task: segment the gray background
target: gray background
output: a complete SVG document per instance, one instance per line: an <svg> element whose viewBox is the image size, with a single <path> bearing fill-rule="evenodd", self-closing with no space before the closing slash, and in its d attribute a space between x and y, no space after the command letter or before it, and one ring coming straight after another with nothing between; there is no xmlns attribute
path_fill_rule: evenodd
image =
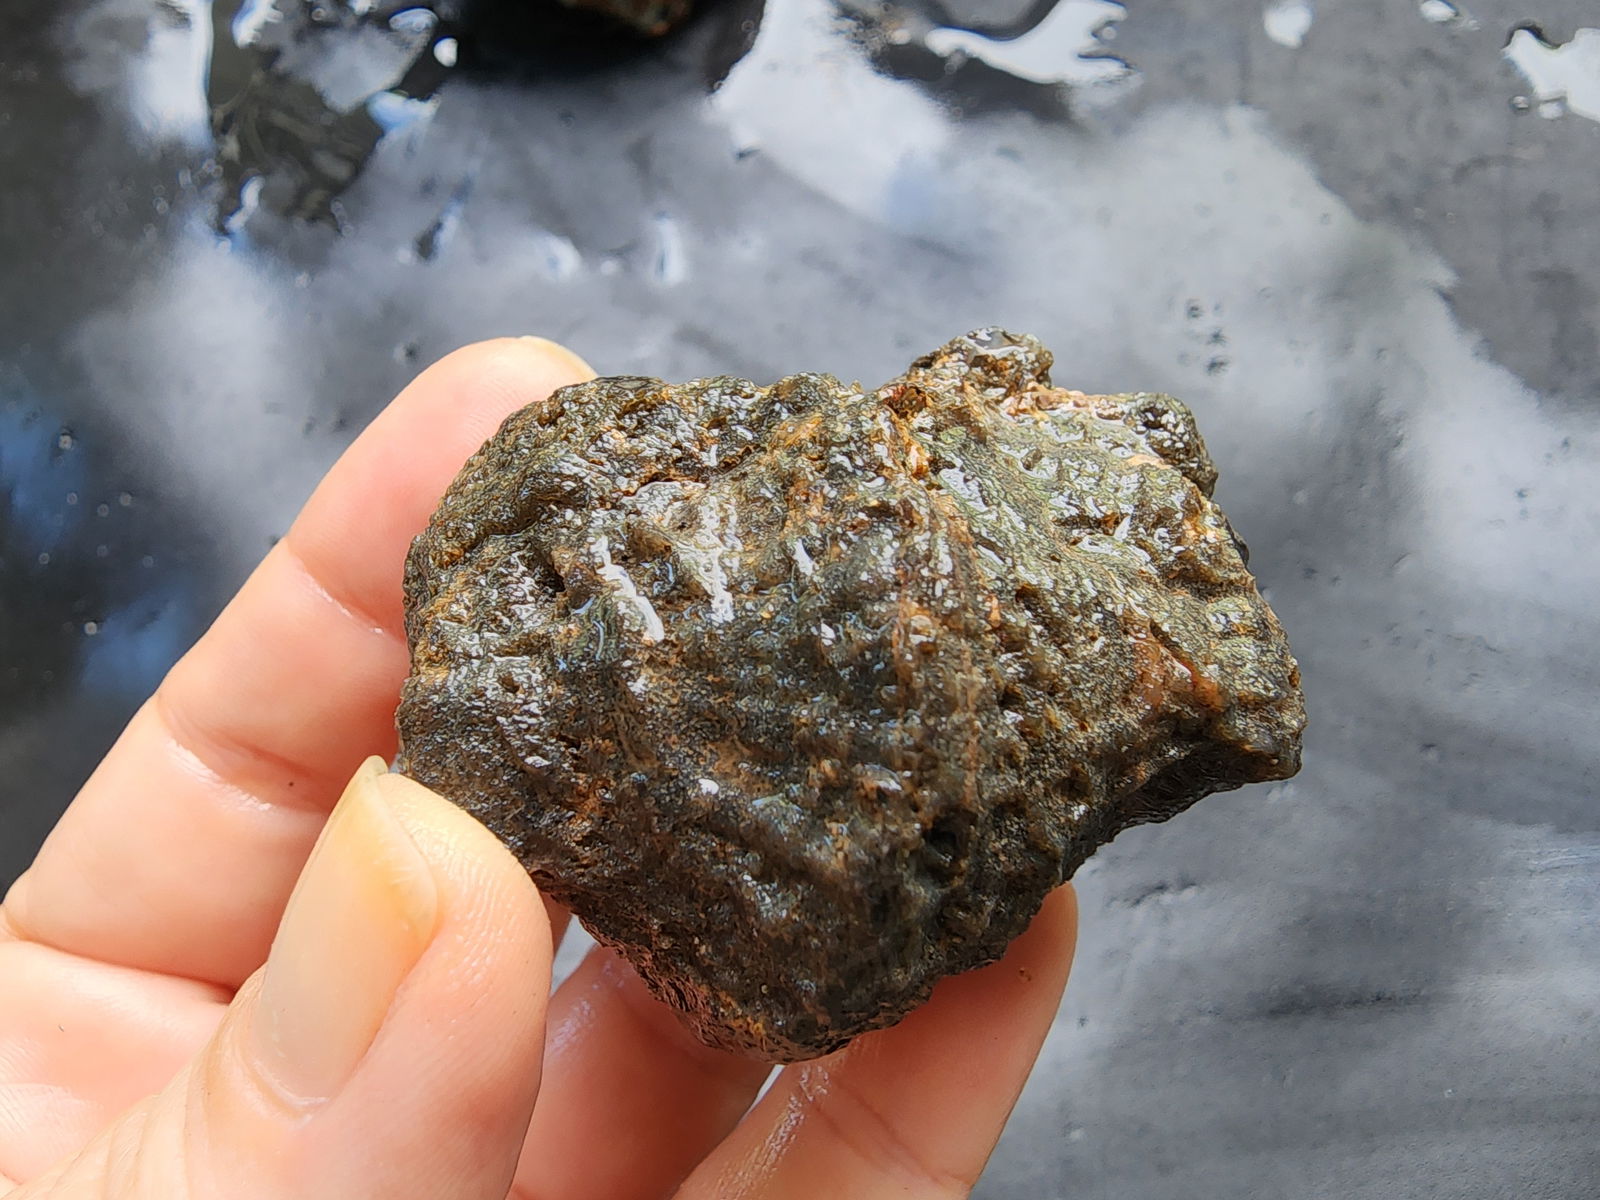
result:
<svg viewBox="0 0 1600 1200"><path fill-rule="evenodd" d="M423 363L470 339L529 331L565 340L607 373L742 373L760 381L805 368L876 382L959 330L994 322L1038 333L1058 354L1057 381L1089 390L1170 390L1193 405L1223 474L1219 493L1300 656L1312 722L1298 779L1212 798L1171 824L1130 832L1081 871L1083 946L1055 1032L979 1193L985 1197L1594 1197L1599 1191L1600 802L1596 802L1600 371L1600 122L1530 81L1502 52L1518 26L1538 25L1537 61L1600 73L1577 29L1600 18L1593 4L1539 0L1448 13L1404 0L1325 0L1308 14L1237 0L873 5L787 0L724 3L668 43L636 53L575 53L562 29L501 27L442 6L443 22L307 4L182 0L3 1L0 30L0 885L13 877L131 710L215 612L352 436ZM382 138L362 103L373 109L416 116Z"/></svg>

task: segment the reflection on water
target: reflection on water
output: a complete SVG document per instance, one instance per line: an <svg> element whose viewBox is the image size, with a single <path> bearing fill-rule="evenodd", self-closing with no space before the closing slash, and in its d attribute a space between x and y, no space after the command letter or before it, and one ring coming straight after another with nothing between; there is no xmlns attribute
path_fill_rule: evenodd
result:
<svg viewBox="0 0 1600 1200"><path fill-rule="evenodd" d="M1301 47L1313 23L1314 11L1311 4L1304 0L1274 0L1263 10L1263 27L1269 38L1280 45L1294 49Z"/></svg>
<svg viewBox="0 0 1600 1200"><path fill-rule="evenodd" d="M75 430L51 419L47 407L18 376L0 376L0 686L0 718L18 718L64 687L84 688L103 699L129 704L145 697L183 648L194 623L194 590L184 569L157 559L142 518L140 499L131 491L107 486L100 458Z"/></svg>
<svg viewBox="0 0 1600 1200"><path fill-rule="evenodd" d="M430 261L454 238L471 191L472 178L468 177L460 182L451 193L437 218L415 240L412 248L415 260Z"/></svg>
<svg viewBox="0 0 1600 1200"><path fill-rule="evenodd" d="M659 212L652 218L657 242L656 253L652 267L652 275L661 285L672 286L683 283L689 274L685 235L677 219L667 212Z"/></svg>
<svg viewBox="0 0 1600 1200"><path fill-rule="evenodd" d="M1579 28L1569 42L1560 45L1547 42L1539 28L1524 25L1514 31L1504 50L1505 56L1528 81L1541 116L1555 118L1568 112L1600 122L1600 28Z"/></svg>
<svg viewBox="0 0 1600 1200"><path fill-rule="evenodd" d="M858 43L882 73L917 83L959 113L1022 109L1055 121L1113 104L1139 82L1138 71L1108 50L1129 10L1111 0L1038 0L1019 13L997 14L984 4L927 4L922 0L882 3L865 0L835 0L855 29Z"/></svg>
<svg viewBox="0 0 1600 1200"><path fill-rule="evenodd" d="M1131 72L1127 64L1102 52L1105 32L1128 12L1122 4L1103 0L1061 0L1032 28L1016 36L1001 39L962 28L935 27L922 37L927 48L946 60L957 54L975 58L1009 75L1036 84L1092 85L1122 79Z"/></svg>
<svg viewBox="0 0 1600 1200"><path fill-rule="evenodd" d="M218 0L211 10L209 63L201 67L222 188L215 223L220 232L234 234L247 219L252 181L260 180L254 199L270 210L294 218L343 225L339 198L364 169L383 138L432 116L443 81L458 67L486 74L549 77L607 67L647 52L645 39L677 25L689 6L674 0L296 0ZM704 4L712 39L708 74L714 86L749 47L760 21L761 0ZM417 258L430 259L430 248L419 244Z"/></svg>
<svg viewBox="0 0 1600 1200"><path fill-rule="evenodd" d="M219 231L235 230L245 215L246 191L253 180L261 180L259 198L272 209L302 219L338 221L337 197L351 184L385 134L424 117L454 55L432 52L445 38L439 16L432 9L396 0L381 5L370 0L303 5L292 0L218 0L212 9L210 58L206 89L223 188L216 219Z"/></svg>
<svg viewBox="0 0 1600 1200"><path fill-rule="evenodd" d="M1419 12L1423 19L1432 24L1447 26L1469 32L1480 28L1480 23L1458 5L1447 0L1419 0Z"/></svg>

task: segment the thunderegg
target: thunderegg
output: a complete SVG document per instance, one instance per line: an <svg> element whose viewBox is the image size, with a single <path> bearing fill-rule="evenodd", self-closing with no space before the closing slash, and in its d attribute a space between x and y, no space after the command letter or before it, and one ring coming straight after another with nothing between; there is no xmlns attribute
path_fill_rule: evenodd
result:
<svg viewBox="0 0 1600 1200"><path fill-rule="evenodd" d="M1034 339L987 328L954 340L876 391L807 373L764 387L729 376L672 385L651 378L596 378L515 413L465 466L409 554L404 593L413 667L397 716L405 772L466 807L510 846L545 891L571 908L597 939L618 949L706 1043L782 1062L813 1057L904 1016L942 977L996 960L1053 888L1124 827L1168 818L1209 793L1296 772L1304 714L1296 663L1245 565L1244 548L1210 497L1216 474L1187 407L1161 394L1087 395L1050 384L1051 355Z"/></svg>

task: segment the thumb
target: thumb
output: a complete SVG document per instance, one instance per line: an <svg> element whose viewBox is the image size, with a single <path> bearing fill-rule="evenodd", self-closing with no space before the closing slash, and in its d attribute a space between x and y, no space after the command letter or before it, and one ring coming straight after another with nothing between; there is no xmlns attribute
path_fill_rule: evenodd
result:
<svg viewBox="0 0 1600 1200"><path fill-rule="evenodd" d="M94 1196L114 1200L340 1198L505 1200L538 1088L551 955L549 925L536 889L513 857L478 823L440 797L371 759L360 768L331 815L288 904L265 967L241 988L213 1039L166 1090L129 1112L74 1159L26 1187L14 1198Z"/></svg>

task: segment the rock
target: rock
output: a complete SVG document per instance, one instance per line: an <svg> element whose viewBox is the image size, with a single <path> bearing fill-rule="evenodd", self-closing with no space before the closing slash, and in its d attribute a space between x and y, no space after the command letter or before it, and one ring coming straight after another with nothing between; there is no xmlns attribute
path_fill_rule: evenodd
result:
<svg viewBox="0 0 1600 1200"><path fill-rule="evenodd" d="M506 841L546 892L570 906L597 939L618 949L708 1044L782 1061L815 1057L905 1015L942 978L998 959L1054 888L1124 827L1168 818L1208 793L1296 772L1304 713L1296 665L1211 492L1216 473L1186 407L1165 395L1093 396L1050 386L1051 356L1035 339L989 328L952 341L876 392L807 373L764 388L727 376L675 386L644 378L597 378L515 413L464 468L410 554L404 586L413 666L398 714L404 771L466 807Z"/></svg>

